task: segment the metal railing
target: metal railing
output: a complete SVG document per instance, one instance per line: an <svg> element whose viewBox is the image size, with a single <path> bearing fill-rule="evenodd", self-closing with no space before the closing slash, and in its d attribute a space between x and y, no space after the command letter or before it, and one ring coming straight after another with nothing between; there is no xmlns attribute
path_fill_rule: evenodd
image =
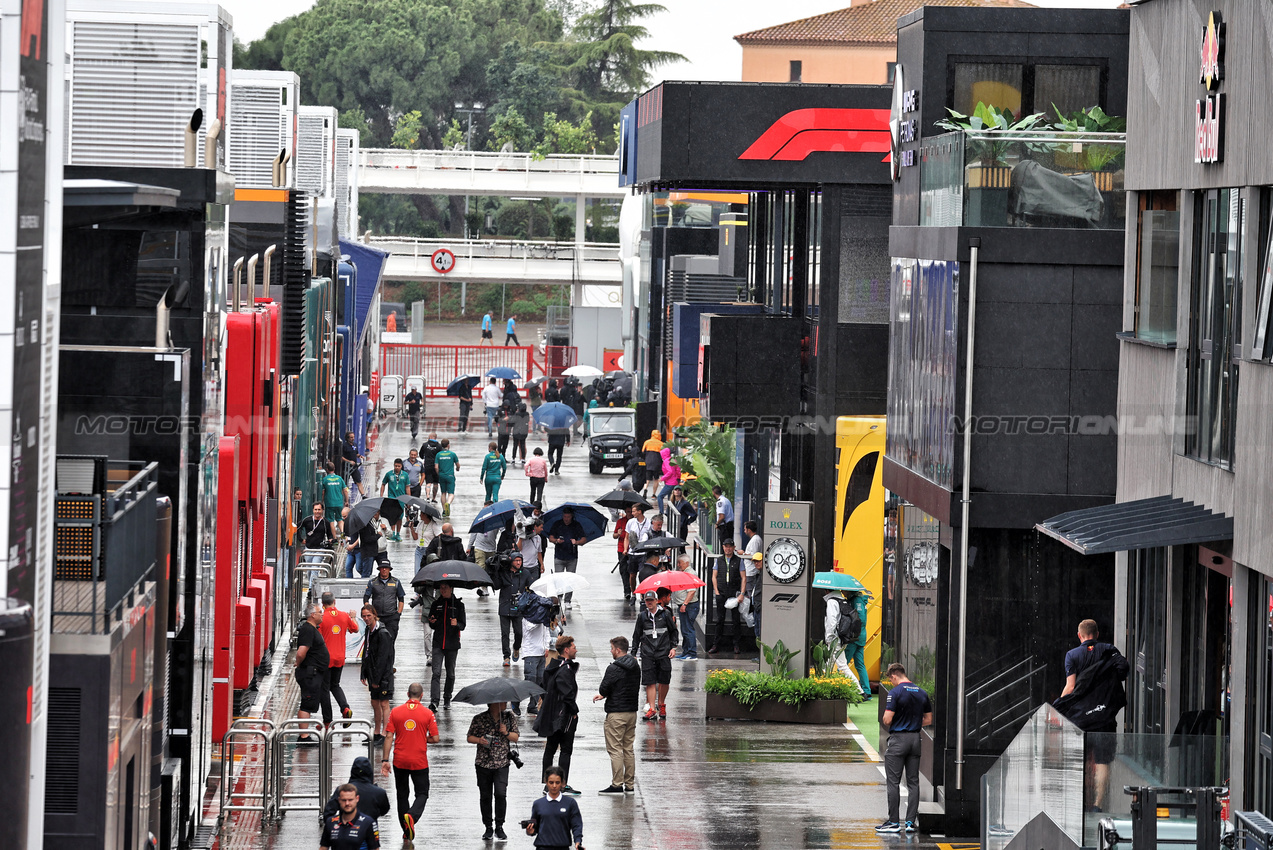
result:
<svg viewBox="0 0 1273 850"><path fill-rule="evenodd" d="M620 171L619 157L614 155L555 155L538 156L533 153L438 150L408 150L367 148L360 151L359 168L379 168L437 170L456 170L496 172L522 172L528 174L618 175Z"/></svg>
<svg viewBox="0 0 1273 850"><path fill-rule="evenodd" d="M393 254L424 258L429 257L438 249L446 249L452 252L457 260L490 259L537 260L553 260L567 262L619 262L619 247L617 243L598 243L539 240L473 240L438 238L422 238L395 236L371 236L366 239L367 244Z"/></svg>
<svg viewBox="0 0 1273 850"><path fill-rule="evenodd" d="M291 614L294 621L299 621L305 614L305 606L310 596L310 590L315 578L333 578L337 573L336 553L327 549L307 549L301 552L297 566L293 569L292 584Z"/></svg>
<svg viewBox="0 0 1273 850"><path fill-rule="evenodd" d="M1240 811L1235 813L1237 824L1237 832L1235 844L1235 850L1273 850L1273 821L1260 812L1253 811L1249 812Z"/></svg>
<svg viewBox="0 0 1273 850"><path fill-rule="evenodd" d="M273 803L273 774L272 770L273 738L276 728L272 721L262 718L239 718L231 724L222 741L220 775L218 832L225 821L226 813L238 811L260 812L267 820L271 814ZM254 784L255 778L246 774L249 765L253 763L248 752L236 760L234 751L235 745L259 745L261 756L260 790L248 790L250 784ZM241 769L236 775L233 768L238 761ZM241 784L244 790L234 791Z"/></svg>
<svg viewBox="0 0 1273 850"><path fill-rule="evenodd" d="M484 376L488 370L498 367L513 368L523 377L515 383L520 387L534 376L536 367L531 346L465 346L443 345L381 344L380 375L422 375L426 388L425 395L430 398L444 397L447 385L460 375ZM481 402L475 396L474 406L480 414Z"/></svg>
<svg viewBox="0 0 1273 850"><path fill-rule="evenodd" d="M274 798L273 803L274 812L281 816L287 811L304 810L323 810L329 792L324 793L324 789L330 789L330 765L326 759L327 743L327 733L320 719L314 718L290 718L279 723L272 737L273 751L272 757ZM288 790L289 763L286 758L288 743L296 747L292 753L310 751L310 747L299 747L301 738L311 738L317 743L318 764L302 765L317 768L317 781L312 790ZM290 764L293 770L301 766L294 759Z"/></svg>

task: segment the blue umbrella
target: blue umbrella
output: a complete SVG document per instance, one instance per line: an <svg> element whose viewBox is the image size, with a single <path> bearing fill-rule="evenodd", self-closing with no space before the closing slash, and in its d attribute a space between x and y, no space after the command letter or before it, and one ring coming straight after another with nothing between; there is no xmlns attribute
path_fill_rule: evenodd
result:
<svg viewBox="0 0 1273 850"><path fill-rule="evenodd" d="M868 592L864 585L855 577L846 573L830 571L816 572L811 586L818 588Z"/></svg>
<svg viewBox="0 0 1273 850"><path fill-rule="evenodd" d="M549 429L564 429L572 427L578 420L577 414L568 406L560 402L550 402L542 405L534 411L533 417L536 425Z"/></svg>
<svg viewBox="0 0 1273 850"><path fill-rule="evenodd" d="M492 377L502 380L507 380L520 381L522 376L516 370L511 367L501 366L490 368L484 375L488 378Z"/></svg>
<svg viewBox="0 0 1273 850"><path fill-rule="evenodd" d="M518 499L504 499L483 508L475 517L469 529L470 533L479 532L485 532L503 528L508 520L513 514L516 508L520 508L525 515L530 516L533 510L533 505L529 502Z"/></svg>
<svg viewBox="0 0 1273 850"><path fill-rule="evenodd" d="M569 508L573 511L575 521L582 525L583 535L589 541L600 538L606 534L608 519L594 507L585 503L567 502L544 513L543 517L545 530L550 532L555 522L561 519L565 509Z"/></svg>
<svg viewBox="0 0 1273 850"><path fill-rule="evenodd" d="M460 376L455 379L446 387L446 396L456 396L471 395L472 391L481 381L480 377L466 374Z"/></svg>

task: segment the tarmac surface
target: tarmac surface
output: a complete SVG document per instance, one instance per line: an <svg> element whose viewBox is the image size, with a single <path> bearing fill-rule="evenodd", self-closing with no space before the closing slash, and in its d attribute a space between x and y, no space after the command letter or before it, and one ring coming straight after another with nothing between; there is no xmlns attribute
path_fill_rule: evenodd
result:
<svg viewBox="0 0 1273 850"><path fill-rule="evenodd" d="M817 726L704 719L706 673L716 667L756 667L749 659L674 661L667 721L638 723L636 794L616 797L596 793L610 783L610 763L604 747L602 704L590 701L610 659L608 641L615 635L631 636L635 610L623 602L611 539L605 537L581 548L578 570L592 585L575 595L566 630L579 645L580 720L571 769L571 784L579 790L586 848L894 848L952 848L929 836L877 836L873 829L887 815L882 766L871 745L851 726ZM441 742L429 747L431 793L414 842L417 848L484 848L473 759L476 748L465 741L468 724L480 708L455 703L449 711L438 709ZM260 813L230 812L210 847L251 850L317 848L320 830L317 812L292 811L263 823ZM522 676L521 664L503 668L495 600L464 589L468 621L457 663L456 687L491 676ZM542 792L539 770L544 742L523 722L520 749L526 768L510 770L506 844L530 848L534 841L516 827ZM453 518L463 538L483 496L476 472L487 445L484 424L474 415L468 435L443 432L461 459ZM590 475L580 440L566 450L560 476L550 475L545 494L546 508L567 500L588 501L617 485L618 474ZM396 705L405 700L407 684L420 680L428 691L427 649L416 610L406 609L396 647ZM277 720L294 717L299 698L290 653L276 653L275 672L263 681L251 714ZM318 751L286 745L282 764L288 793L317 793ZM366 482L377 482L394 457L405 456L411 440L404 420L399 429L391 419L364 472ZM343 684L357 718L371 719L369 696L357 679L357 660L351 651ZM404 542L388 544L396 576L408 582L413 574L413 541L404 533ZM353 758L366 752L365 745L336 745L331 787L347 779ZM520 466L510 466L500 496L528 498L530 485ZM382 847L409 847L393 817L396 807L379 822ZM253 749L235 760L238 788L257 783ZM215 780L205 808L205 835L218 816ZM429 404L428 416L453 415L449 399ZM392 775L378 778L395 806ZM546 445L533 435L527 448Z"/></svg>

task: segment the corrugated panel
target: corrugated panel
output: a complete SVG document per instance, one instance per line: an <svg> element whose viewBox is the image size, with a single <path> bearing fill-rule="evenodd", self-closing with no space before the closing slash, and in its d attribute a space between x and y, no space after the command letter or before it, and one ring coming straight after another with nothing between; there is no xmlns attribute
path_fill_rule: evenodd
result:
<svg viewBox="0 0 1273 850"><path fill-rule="evenodd" d="M327 114L328 110L312 110L302 109L299 115L296 160L296 177L297 187L313 195L321 197L331 197L334 136L334 116Z"/></svg>
<svg viewBox="0 0 1273 850"><path fill-rule="evenodd" d="M272 165L279 152L289 145L288 113L283 104L283 88L275 86L235 83L233 87L229 143L229 171L235 178L236 186L251 188L272 188Z"/></svg>
<svg viewBox="0 0 1273 850"><path fill-rule="evenodd" d="M349 171L351 151L350 139L342 137L336 137L335 143L334 192L335 199L338 237L343 238L351 238L349 218Z"/></svg>
<svg viewBox="0 0 1273 850"><path fill-rule="evenodd" d="M73 164L183 166L184 130L194 109L200 104L200 34L197 26L144 23L77 21L72 24L72 73L68 162Z"/></svg>
<svg viewBox="0 0 1273 850"><path fill-rule="evenodd" d="M49 814L78 815L80 780L81 689L76 687L56 687L49 690L45 784L45 812Z"/></svg>

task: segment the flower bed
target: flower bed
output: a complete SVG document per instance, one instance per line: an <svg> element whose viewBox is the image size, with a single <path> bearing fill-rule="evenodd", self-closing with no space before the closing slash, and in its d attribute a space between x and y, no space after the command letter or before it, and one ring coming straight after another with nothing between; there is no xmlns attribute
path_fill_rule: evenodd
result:
<svg viewBox="0 0 1273 850"><path fill-rule="evenodd" d="M758 672L748 672L724 669L714 671L708 675L705 688L709 695L718 695L731 698L745 710L754 711L765 703L777 703L799 711L807 703L830 700L843 702L845 706L860 702L862 697L856 683L846 676L839 674L796 679Z"/></svg>

